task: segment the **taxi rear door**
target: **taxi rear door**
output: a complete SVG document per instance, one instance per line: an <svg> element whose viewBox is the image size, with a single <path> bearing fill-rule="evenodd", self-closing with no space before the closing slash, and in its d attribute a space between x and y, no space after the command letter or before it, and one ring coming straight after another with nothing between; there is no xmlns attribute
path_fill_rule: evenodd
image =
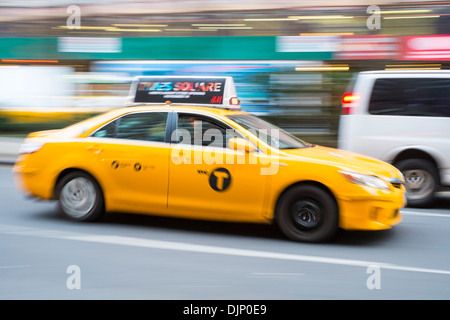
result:
<svg viewBox="0 0 450 320"><path fill-rule="evenodd" d="M104 184L106 202L112 205L115 210L146 211L153 209L157 211L165 210L167 206L168 176L168 158L170 150L170 145L166 140L166 124L169 116L169 112L134 112L126 115L110 123L96 131L93 135L86 140L87 150L91 152L97 167L96 171L101 173Z"/></svg>

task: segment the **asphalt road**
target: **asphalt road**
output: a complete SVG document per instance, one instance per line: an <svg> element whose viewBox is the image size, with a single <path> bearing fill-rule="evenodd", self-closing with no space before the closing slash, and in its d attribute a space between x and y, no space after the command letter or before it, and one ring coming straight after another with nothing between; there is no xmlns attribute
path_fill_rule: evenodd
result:
<svg viewBox="0 0 450 320"><path fill-rule="evenodd" d="M28 199L18 192L14 184L10 166L0 166L0 299L138 299L161 300L270 300L349 299L362 300L395 299L446 300L450 298L450 198L443 196L433 209L403 209L403 222L391 230L372 232L340 232L333 242L322 244L295 243L286 239L274 226L224 223L184 220L129 214L108 214L97 223L79 223L66 220L59 215L55 203Z"/></svg>

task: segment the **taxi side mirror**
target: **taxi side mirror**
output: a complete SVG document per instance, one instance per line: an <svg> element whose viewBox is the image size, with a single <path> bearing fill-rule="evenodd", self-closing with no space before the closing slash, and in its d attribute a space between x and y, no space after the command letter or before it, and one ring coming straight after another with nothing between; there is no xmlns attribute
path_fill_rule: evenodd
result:
<svg viewBox="0 0 450 320"><path fill-rule="evenodd" d="M255 146L249 141L245 139L241 138L232 138L228 140L228 147L233 150L237 150L242 151L249 153L255 151Z"/></svg>

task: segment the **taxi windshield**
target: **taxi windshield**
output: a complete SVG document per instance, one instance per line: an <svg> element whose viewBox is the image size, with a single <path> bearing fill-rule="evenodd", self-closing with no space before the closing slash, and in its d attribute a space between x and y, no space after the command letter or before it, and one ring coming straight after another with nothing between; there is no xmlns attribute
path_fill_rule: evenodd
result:
<svg viewBox="0 0 450 320"><path fill-rule="evenodd" d="M313 146L305 142L288 133L280 128L268 122L250 114L240 114L236 115L229 115L228 118L229 118L249 131L257 136L272 147L279 149L296 149L308 147Z"/></svg>

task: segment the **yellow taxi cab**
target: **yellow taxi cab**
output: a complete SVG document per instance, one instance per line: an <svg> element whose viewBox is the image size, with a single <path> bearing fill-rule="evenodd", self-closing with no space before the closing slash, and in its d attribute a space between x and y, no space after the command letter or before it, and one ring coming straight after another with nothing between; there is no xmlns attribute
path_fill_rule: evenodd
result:
<svg viewBox="0 0 450 320"><path fill-rule="evenodd" d="M105 212L122 212L161 215L188 218L257 223L275 223L288 238L296 241L315 242L330 240L339 228L347 230L378 230L390 228L401 221L400 209L405 206L405 190L403 177L399 170L384 162L357 154L304 142L254 115L241 111L231 77L139 77L131 85L129 106L113 110L62 129L30 133L21 147L21 153L14 167L16 181L23 192L42 199L57 200L62 213L70 219L81 221L95 221Z"/></svg>

